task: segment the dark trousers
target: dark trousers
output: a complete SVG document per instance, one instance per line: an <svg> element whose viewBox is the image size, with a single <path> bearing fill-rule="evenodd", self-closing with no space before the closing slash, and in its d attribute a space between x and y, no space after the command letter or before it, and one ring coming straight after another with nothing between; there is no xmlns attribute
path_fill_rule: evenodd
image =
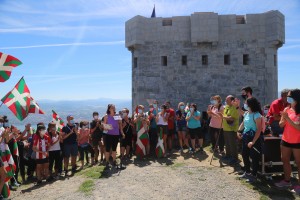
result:
<svg viewBox="0 0 300 200"><path fill-rule="evenodd" d="M51 173L53 169L53 165L54 165L54 169L59 173L63 172L62 171L62 155L61 150L57 150L55 151L49 151L49 170ZM55 162L55 166L54 164Z"/></svg>
<svg viewBox="0 0 300 200"><path fill-rule="evenodd" d="M209 127L209 132L212 145L212 147L214 150L216 143L217 138L218 139L218 144L219 148L220 151L224 151L224 138L223 129L213 128L214 127ZM219 136L219 140L218 138L218 134Z"/></svg>
<svg viewBox="0 0 300 200"><path fill-rule="evenodd" d="M255 176L257 173L259 166L259 162L261 158L262 144L262 140L263 142L262 136L259 137L251 149L248 147L248 143L252 141L253 139L253 137L247 136L243 136L242 143L242 156L244 164L245 170L248 173L250 173L250 167L252 167L252 174ZM251 158L252 162L250 162L250 158ZM258 151L260 152L257 152Z"/></svg>
<svg viewBox="0 0 300 200"><path fill-rule="evenodd" d="M10 179L11 183L16 183L14 182L18 180L19 168L19 156L12 155L14 162L16 166L16 172L15 170L14 178L12 178Z"/></svg>
<svg viewBox="0 0 300 200"><path fill-rule="evenodd" d="M91 157L94 158L94 151L91 145L89 143L88 145L82 146L78 146L78 148L80 156L80 160L84 160L84 154L86 151L86 154L91 153Z"/></svg>
<svg viewBox="0 0 300 200"><path fill-rule="evenodd" d="M155 155L155 151L158 139L157 128L150 128L149 132L150 148L150 153L151 155Z"/></svg>

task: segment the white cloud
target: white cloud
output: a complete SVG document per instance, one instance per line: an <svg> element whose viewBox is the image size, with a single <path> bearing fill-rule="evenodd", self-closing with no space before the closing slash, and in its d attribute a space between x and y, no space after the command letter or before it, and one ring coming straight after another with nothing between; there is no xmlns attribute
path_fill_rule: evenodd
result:
<svg viewBox="0 0 300 200"><path fill-rule="evenodd" d="M0 47L0 49L6 49L4 50L13 49L23 49L36 48L53 47L71 46L101 46L114 45L118 45L125 44L125 41L112 41L108 42L84 42L72 43L54 44L35 45L26 46L22 46L6 47Z"/></svg>

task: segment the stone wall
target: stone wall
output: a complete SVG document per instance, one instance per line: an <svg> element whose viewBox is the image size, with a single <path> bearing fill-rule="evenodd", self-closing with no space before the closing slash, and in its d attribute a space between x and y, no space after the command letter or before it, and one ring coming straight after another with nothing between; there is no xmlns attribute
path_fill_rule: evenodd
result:
<svg viewBox="0 0 300 200"><path fill-rule="evenodd" d="M263 14L253 14L244 16L228 15L219 15L215 13L195 13L187 17L175 17L166 19L160 18L148 18L137 16L126 22L126 46L132 53L132 94L133 106L140 104L148 105L146 99L157 99L161 103L169 99L176 108L179 101L198 103L200 110L206 110L210 96L218 94L224 99L229 94L240 96L242 86L252 86L255 95L263 104L269 103L278 96L278 67L274 59L274 55L277 59L277 50L284 42L284 17L279 11L271 11ZM230 55L230 65L224 65L224 55ZM243 54L249 55L249 61L247 65L243 64ZM202 55L208 55L208 65L202 64ZM167 56L167 66L163 66L162 56ZM181 56L187 56L187 64L183 65ZM245 20L245 24L236 24L241 21ZM172 20L172 26L170 26L170 20Z"/></svg>

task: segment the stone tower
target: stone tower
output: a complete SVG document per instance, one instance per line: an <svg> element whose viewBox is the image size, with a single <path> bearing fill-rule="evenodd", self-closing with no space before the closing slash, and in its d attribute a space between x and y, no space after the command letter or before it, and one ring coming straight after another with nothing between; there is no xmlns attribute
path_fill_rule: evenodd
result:
<svg viewBox="0 0 300 200"><path fill-rule="evenodd" d="M253 94L263 105L277 98L278 94L278 72L277 51L285 42L285 26L284 15L278 11L270 11L265 13L241 15L221 15L211 12L196 12L188 16L181 16L169 18L148 18L140 16L136 16L126 22L126 46L132 53L132 97L133 107L139 104L148 105L146 99L157 99L160 104L169 99L176 109L179 101L198 103L199 110L206 110L211 96L218 94L224 99L229 94L240 96L242 86L252 86Z"/></svg>

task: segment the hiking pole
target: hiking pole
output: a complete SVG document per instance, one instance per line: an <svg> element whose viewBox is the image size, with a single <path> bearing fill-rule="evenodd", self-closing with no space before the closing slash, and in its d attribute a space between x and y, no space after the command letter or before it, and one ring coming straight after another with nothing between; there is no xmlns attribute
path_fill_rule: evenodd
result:
<svg viewBox="0 0 300 200"><path fill-rule="evenodd" d="M213 152L210 162L210 166L211 165L214 155L215 152L217 148L217 144L219 143L220 134L222 129L223 122L223 118L222 116L221 127L218 133L217 138Z"/></svg>

